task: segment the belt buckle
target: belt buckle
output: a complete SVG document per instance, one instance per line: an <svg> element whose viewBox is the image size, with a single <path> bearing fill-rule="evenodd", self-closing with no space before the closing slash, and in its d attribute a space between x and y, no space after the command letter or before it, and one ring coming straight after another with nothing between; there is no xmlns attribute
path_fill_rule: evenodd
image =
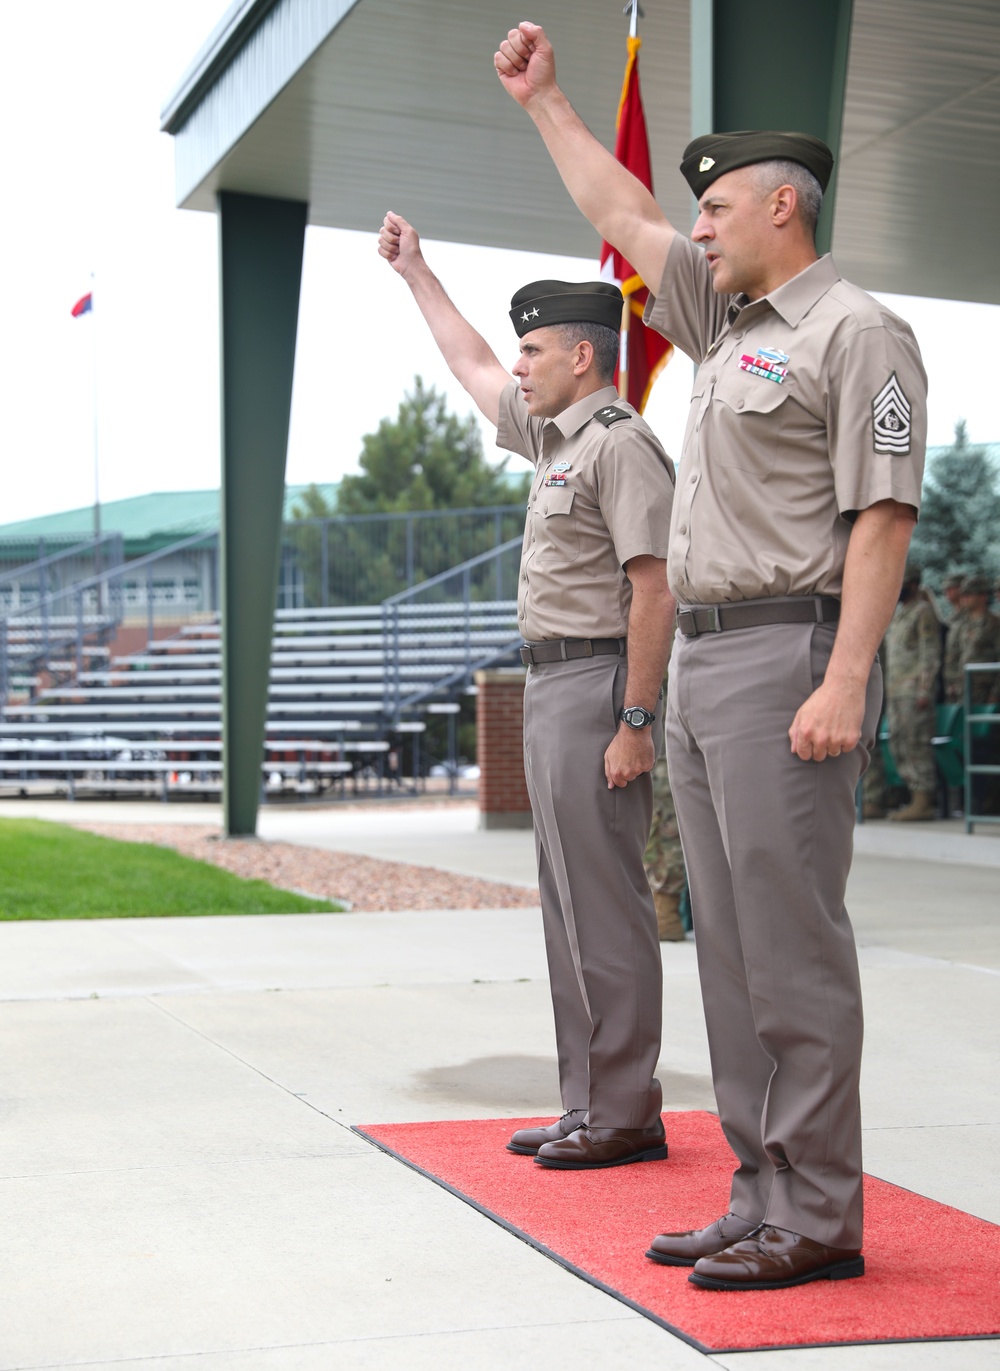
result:
<svg viewBox="0 0 1000 1371"><path fill-rule="evenodd" d="M523 644L519 650L519 654L522 664L526 666L533 665L534 661L533 650L529 645Z"/></svg>
<svg viewBox="0 0 1000 1371"><path fill-rule="evenodd" d="M689 638L697 636L698 634L694 611L689 609L678 609L677 614L677 627L682 636Z"/></svg>

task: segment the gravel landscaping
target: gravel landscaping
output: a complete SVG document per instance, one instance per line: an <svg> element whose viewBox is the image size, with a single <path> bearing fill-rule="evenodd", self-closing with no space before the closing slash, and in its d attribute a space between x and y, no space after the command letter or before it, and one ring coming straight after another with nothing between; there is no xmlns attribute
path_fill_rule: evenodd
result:
<svg viewBox="0 0 1000 1371"><path fill-rule="evenodd" d="M177 824L110 824L86 823L73 825L86 831L124 841L153 843L224 868L241 877L265 880L276 886L340 902L354 910L367 911L536 907L539 901L537 890L450 873L427 867L261 839L223 839L217 826Z"/></svg>

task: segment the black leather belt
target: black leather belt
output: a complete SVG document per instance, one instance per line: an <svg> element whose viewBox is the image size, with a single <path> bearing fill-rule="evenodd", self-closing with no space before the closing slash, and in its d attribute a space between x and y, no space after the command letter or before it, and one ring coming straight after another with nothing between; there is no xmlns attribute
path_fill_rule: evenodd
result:
<svg viewBox="0 0 1000 1371"><path fill-rule="evenodd" d="M677 627L682 636L690 637L736 629L783 623L811 622L816 623L830 623L838 621L840 614L840 600L822 595L787 599L761 600L677 608Z"/></svg>
<svg viewBox="0 0 1000 1371"><path fill-rule="evenodd" d="M524 644L520 649L521 662L525 665L537 664L585 658L600 655L624 655L627 641L623 639L573 639L551 640Z"/></svg>

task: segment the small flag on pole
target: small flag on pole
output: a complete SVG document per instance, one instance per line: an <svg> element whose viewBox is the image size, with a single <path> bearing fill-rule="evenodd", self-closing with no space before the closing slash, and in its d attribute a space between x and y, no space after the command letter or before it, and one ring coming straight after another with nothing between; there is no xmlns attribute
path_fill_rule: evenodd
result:
<svg viewBox="0 0 1000 1371"><path fill-rule="evenodd" d="M79 298L72 308L71 313L74 318L77 318L93 310L93 298L92 291Z"/></svg>
<svg viewBox="0 0 1000 1371"><path fill-rule="evenodd" d="M630 263L608 243L604 241L601 252L601 276L619 283L628 307L623 313L622 341L616 380L620 394L641 413L646 405L653 384L672 354L673 346L659 334L645 326L642 320L643 310L649 294L647 287ZM647 130L639 86L638 55L642 40L637 36L628 36L628 58L617 117L615 153L616 159L652 192L652 174Z"/></svg>

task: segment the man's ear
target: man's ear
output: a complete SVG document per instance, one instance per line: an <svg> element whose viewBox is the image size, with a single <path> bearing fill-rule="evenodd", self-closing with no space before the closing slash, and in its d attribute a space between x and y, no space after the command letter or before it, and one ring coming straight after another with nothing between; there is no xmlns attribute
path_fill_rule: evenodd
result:
<svg viewBox="0 0 1000 1371"><path fill-rule="evenodd" d="M779 187L772 193L770 208L772 226L782 227L794 217L797 209L797 193L793 185L787 184Z"/></svg>
<svg viewBox="0 0 1000 1371"><path fill-rule="evenodd" d="M574 376L583 376L591 367L594 356L594 349L592 343L588 340L582 340L575 345L573 372Z"/></svg>

